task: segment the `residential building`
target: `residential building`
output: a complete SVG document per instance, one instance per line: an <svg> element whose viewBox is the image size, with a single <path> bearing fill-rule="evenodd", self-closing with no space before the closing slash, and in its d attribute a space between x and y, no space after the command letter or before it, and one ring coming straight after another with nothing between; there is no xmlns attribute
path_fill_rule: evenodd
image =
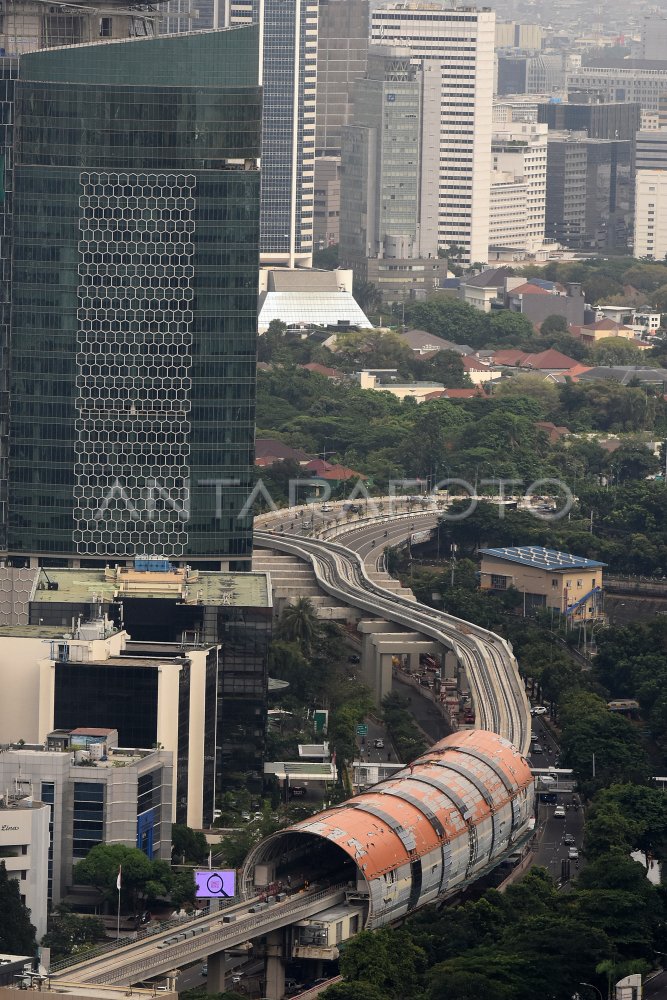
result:
<svg viewBox="0 0 667 1000"><path fill-rule="evenodd" d="M391 393L393 395L402 400L408 398L413 399L417 404L440 397L444 391L444 386L440 383L422 381L408 382L399 382L396 370L392 373L386 372L360 371L357 375L360 388Z"/></svg>
<svg viewBox="0 0 667 1000"><path fill-rule="evenodd" d="M491 312L492 303L501 302L505 291L507 279L512 277L511 269L504 267L486 269L477 275L467 276L461 279L461 283L459 287L459 296L462 300L475 308L485 312ZM517 283L523 283L520 278Z"/></svg>
<svg viewBox="0 0 667 1000"><path fill-rule="evenodd" d="M540 609L552 609L562 615L572 624L603 618L603 582L602 573L605 563L537 546L512 547L479 549L482 556L480 586L483 590L505 591L511 587L516 589L523 597L524 614Z"/></svg>
<svg viewBox="0 0 667 1000"><path fill-rule="evenodd" d="M491 353L488 360L496 366L513 367L540 372L561 374L569 372L577 363L574 359L554 349L550 349L536 353L524 352L518 349L501 349Z"/></svg>
<svg viewBox="0 0 667 1000"><path fill-rule="evenodd" d="M252 517L239 516L251 487L255 387L261 94L258 84L258 28L250 28L53 49L24 55L15 88L12 216L11 359L9 392L0 398L5 423L10 418L7 500L1 511L5 533L0 550L14 562L102 563L146 553L238 569L251 565ZM222 480L227 482L223 504L216 502Z"/></svg>
<svg viewBox="0 0 667 1000"><path fill-rule="evenodd" d="M20 784L12 786L3 785L3 791L0 795L0 854L8 875L18 882L21 901L30 909L30 920L36 930L38 943L47 931L49 842L49 830L50 810L48 804L34 799L26 793L25 787Z"/></svg>
<svg viewBox="0 0 667 1000"><path fill-rule="evenodd" d="M578 377L580 381L590 382L599 381L614 381L626 386L631 382L638 382L642 384L656 386L664 393L667 386L667 369L636 366L595 366L581 373Z"/></svg>
<svg viewBox="0 0 667 1000"><path fill-rule="evenodd" d="M266 268L261 270L258 327L260 334L264 334L273 320L283 321L292 330L301 328L305 331L314 327L328 327L339 330L352 328L371 329L372 324L352 295L353 271L342 268L331 270Z"/></svg>
<svg viewBox="0 0 667 1000"><path fill-rule="evenodd" d="M314 169L314 215L313 230L314 250L321 250L340 242L340 178L341 164L339 156L316 157Z"/></svg>
<svg viewBox="0 0 667 1000"><path fill-rule="evenodd" d="M415 66L408 48L373 47L369 48L367 77L355 85L353 122L342 127L340 257L343 266L353 268L358 279L367 259L389 259L396 266L406 260L437 258L438 170L438 134L440 111L440 69L429 62Z"/></svg>
<svg viewBox="0 0 667 1000"><path fill-rule="evenodd" d="M633 329L608 318L602 318L594 322L579 326L572 326L569 331L572 336L591 346L600 341L611 337L625 339L631 341L635 339L635 333Z"/></svg>
<svg viewBox="0 0 667 1000"><path fill-rule="evenodd" d="M563 316L569 324L580 324L584 323L585 301L581 286L573 283L568 284L567 288L557 283L532 280L507 289L505 301L510 311L523 314L535 327L539 327L548 316Z"/></svg>
<svg viewBox="0 0 667 1000"><path fill-rule="evenodd" d="M172 790L172 754L167 750L118 748L116 732L110 742L111 731L83 730L47 734L46 745L11 747L0 754L0 784L2 788L19 788L43 802L50 813L48 820L48 901L52 906L62 900L72 882L72 867L98 843L115 844L139 848L151 859L171 860Z"/></svg>
<svg viewBox="0 0 667 1000"><path fill-rule="evenodd" d="M492 137L492 198L490 246L516 247L532 252L543 246L545 235L546 182L547 176L547 125L534 123L509 123L503 126L495 125ZM524 184L523 205L521 201L520 184ZM521 231L525 226L525 235L522 240Z"/></svg>
<svg viewBox="0 0 667 1000"><path fill-rule="evenodd" d="M658 260L663 260L667 254L667 169L638 169L635 178L635 206L633 254L637 257L648 257Z"/></svg>
<svg viewBox="0 0 667 1000"><path fill-rule="evenodd" d="M554 132L548 134L546 217L546 236L569 248L586 250L625 249L630 242L633 216L632 177L633 148L630 140L591 139L583 132Z"/></svg>
<svg viewBox="0 0 667 1000"><path fill-rule="evenodd" d="M428 332L417 329L412 329L400 333L401 340L420 357L431 357L441 351L448 351L463 355L470 355L475 352L470 345L459 345Z"/></svg>
<svg viewBox="0 0 667 1000"><path fill-rule="evenodd" d="M633 140L641 125L641 111L640 104L616 101L587 103L574 103L572 93L568 102L558 101L541 103L538 107L538 121L547 124L550 131L586 131L588 138Z"/></svg>
<svg viewBox="0 0 667 1000"><path fill-rule="evenodd" d="M318 32L318 0L225 0L226 25L259 24L261 33L260 81L263 95L261 147L262 165L260 228L260 247L262 263L267 264L307 267L312 265Z"/></svg>
<svg viewBox="0 0 667 1000"><path fill-rule="evenodd" d="M630 308L626 306L608 305L599 305L595 307L596 319L602 319L606 318L630 328L634 331L636 336L643 337L649 337L655 335L662 326L662 316L660 312L653 310L648 306Z"/></svg>
<svg viewBox="0 0 667 1000"><path fill-rule="evenodd" d="M607 56L605 65L582 67L568 74L568 91L586 92L594 98L603 102L623 102L637 104L645 111L657 111L660 93L667 91L667 61L631 59L615 60Z"/></svg>
<svg viewBox="0 0 667 1000"><path fill-rule="evenodd" d="M495 13L488 9L447 7L429 0L412 0L406 3L391 3L374 9L371 20L371 38L374 44L399 45L409 49L412 59L435 64L441 71L441 114L440 119L438 244L441 249L453 248L468 262L485 261L488 253L488 225L490 189Z"/></svg>

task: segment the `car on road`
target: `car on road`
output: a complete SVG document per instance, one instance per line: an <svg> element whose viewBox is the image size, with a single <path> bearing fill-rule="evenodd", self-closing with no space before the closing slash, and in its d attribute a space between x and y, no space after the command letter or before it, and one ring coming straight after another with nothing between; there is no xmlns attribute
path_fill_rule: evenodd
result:
<svg viewBox="0 0 667 1000"><path fill-rule="evenodd" d="M568 833L563 836L563 844L567 846L575 844L575 838L573 834Z"/></svg>
<svg viewBox="0 0 667 1000"><path fill-rule="evenodd" d="M382 738L378 738L374 740L374 748L377 749L384 749L385 743L384 745L384 741Z"/></svg>
<svg viewBox="0 0 667 1000"><path fill-rule="evenodd" d="M531 715L536 716L540 716L548 714L548 709L544 706L538 705L532 707L530 711L531 711Z"/></svg>
<svg viewBox="0 0 667 1000"><path fill-rule="evenodd" d="M544 752L544 748L539 743L535 743L532 747L531 749L531 753L534 754L543 754Z"/></svg>
<svg viewBox="0 0 667 1000"><path fill-rule="evenodd" d="M323 503L319 509L323 512L329 512L333 511L333 507L332 505L327 503Z"/></svg>
<svg viewBox="0 0 667 1000"><path fill-rule="evenodd" d="M201 976L203 977L207 977L208 973L208 965L209 964L205 963L201 965Z"/></svg>
<svg viewBox="0 0 667 1000"><path fill-rule="evenodd" d="M578 850L576 846L571 846L568 852L568 856L570 860L579 860L579 855Z"/></svg>
<svg viewBox="0 0 667 1000"><path fill-rule="evenodd" d="M554 811L554 818L566 818L566 812L564 806L558 805Z"/></svg>
<svg viewBox="0 0 667 1000"><path fill-rule="evenodd" d="M360 662L360 656L357 654L351 654L348 658L348 662L352 664L359 664Z"/></svg>

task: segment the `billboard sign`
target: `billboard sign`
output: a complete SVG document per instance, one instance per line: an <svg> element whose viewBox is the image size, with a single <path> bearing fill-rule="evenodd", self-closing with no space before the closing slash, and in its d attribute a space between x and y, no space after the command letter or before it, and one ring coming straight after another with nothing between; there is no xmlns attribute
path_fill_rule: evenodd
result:
<svg viewBox="0 0 667 1000"><path fill-rule="evenodd" d="M232 870L216 870L207 869L203 870L195 870L196 898L214 898L218 899L233 898L235 894L236 871Z"/></svg>

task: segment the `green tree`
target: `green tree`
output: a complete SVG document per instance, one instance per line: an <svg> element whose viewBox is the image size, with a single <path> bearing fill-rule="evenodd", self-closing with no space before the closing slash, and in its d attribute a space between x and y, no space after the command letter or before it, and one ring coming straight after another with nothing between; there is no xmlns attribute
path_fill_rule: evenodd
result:
<svg viewBox="0 0 667 1000"><path fill-rule="evenodd" d="M36 948L35 928L30 921L30 911L21 900L19 884L17 880L8 876L4 860L0 862L0 951L6 954L29 956L34 955Z"/></svg>
<svg viewBox="0 0 667 1000"><path fill-rule="evenodd" d="M322 269L333 270L339 266L339 244L333 244L323 249L315 251L313 255L313 267Z"/></svg>
<svg viewBox="0 0 667 1000"><path fill-rule="evenodd" d="M568 325L567 320L563 315L551 314L545 318L540 327L540 336L547 337L559 333L563 333L567 334L568 330Z"/></svg>
<svg viewBox="0 0 667 1000"><path fill-rule="evenodd" d="M323 1000L390 1000L390 996L373 984L368 982L354 981L335 984L323 991L320 995Z"/></svg>
<svg viewBox="0 0 667 1000"><path fill-rule="evenodd" d="M151 861L141 850L118 844L101 844L94 846L86 857L75 865L73 876L75 882L81 884L94 885L110 899L115 901L117 897L116 883L119 871L122 865L121 886L121 906L126 911L137 912L140 907L140 902L149 896L166 896L171 886L171 873L167 862Z"/></svg>
<svg viewBox="0 0 667 1000"><path fill-rule="evenodd" d="M489 323L489 336L491 344L519 345L531 340L535 335L534 327L525 315L507 310L501 310L492 314Z"/></svg>
<svg viewBox="0 0 667 1000"><path fill-rule="evenodd" d="M601 339L591 348L590 353L592 362L597 365L627 365L640 364L643 358L643 352L630 341L624 338L611 336Z"/></svg>
<svg viewBox="0 0 667 1000"><path fill-rule="evenodd" d="M426 956L423 950L416 945L408 931L383 928L375 932L363 931L347 942L341 954L340 965L341 972L347 980L371 984L391 1000L404 1000L408 997L417 999L421 993L426 965Z"/></svg>
<svg viewBox="0 0 667 1000"><path fill-rule="evenodd" d="M355 280L353 284L353 296L360 307L365 312L375 312L381 308L382 304L382 293L374 283L366 281L361 281Z"/></svg>
<svg viewBox="0 0 667 1000"><path fill-rule="evenodd" d="M57 962L72 955L89 949L99 942L106 940L106 929L103 921L96 917L75 914L62 904L54 908L48 919L48 930L41 942L41 946L51 948L51 962Z"/></svg>
<svg viewBox="0 0 667 1000"><path fill-rule="evenodd" d="M288 642L297 643L305 656L309 655L312 651L320 632L320 626L312 602L306 597L299 597L295 602L286 605L279 619L277 632L280 637Z"/></svg>
<svg viewBox="0 0 667 1000"><path fill-rule="evenodd" d="M196 831L186 825L175 823L172 827L172 856L175 861L183 863L190 862L196 864L203 864L207 859L209 852L209 847L204 834L200 831Z"/></svg>

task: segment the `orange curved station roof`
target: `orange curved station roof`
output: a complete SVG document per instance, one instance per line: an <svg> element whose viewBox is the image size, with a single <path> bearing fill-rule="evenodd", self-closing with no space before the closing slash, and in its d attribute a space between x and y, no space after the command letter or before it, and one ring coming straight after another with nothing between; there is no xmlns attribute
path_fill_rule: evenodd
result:
<svg viewBox="0 0 667 1000"><path fill-rule="evenodd" d="M336 844L352 858L367 879L373 879L421 857L464 833L470 821L475 824L504 805L519 792L532 784L533 780L528 763L507 740L490 731L472 730L450 736L436 744L423 756L391 778L376 785L369 791L289 828L288 832L301 832L322 837Z"/></svg>

